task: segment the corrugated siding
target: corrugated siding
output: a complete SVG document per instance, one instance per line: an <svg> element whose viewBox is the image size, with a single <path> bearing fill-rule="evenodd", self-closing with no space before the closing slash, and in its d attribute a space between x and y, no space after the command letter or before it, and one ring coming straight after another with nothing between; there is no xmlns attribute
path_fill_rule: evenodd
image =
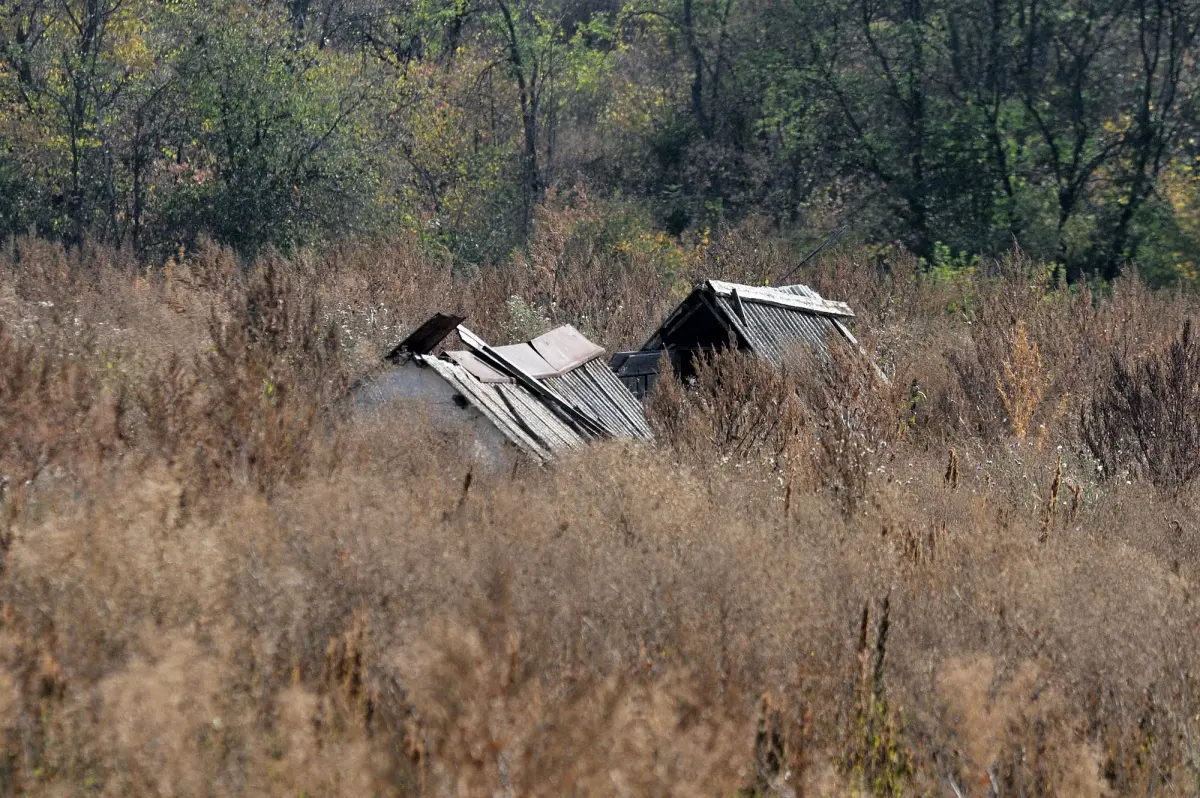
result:
<svg viewBox="0 0 1200 798"><path fill-rule="evenodd" d="M437 358L427 357L421 360L445 379L474 406L480 410L502 434L523 451L542 462L548 461L557 453L582 446L586 441L540 400L516 383L482 383L458 364ZM561 376L547 378L542 382L561 396L596 417L615 435L650 441L653 437L641 406L602 359L596 359Z"/></svg>
<svg viewBox="0 0 1200 798"><path fill-rule="evenodd" d="M540 401L517 384L498 384L493 387L519 423L531 431L553 453L575 448L583 445L585 441L569 426Z"/></svg>
<svg viewBox="0 0 1200 798"><path fill-rule="evenodd" d="M581 445L582 441L574 431L537 402L516 385L482 383L464 369L451 362L431 357L423 357L422 361L450 383L471 405L475 407L511 442L527 454L541 462L549 461L556 452Z"/></svg>
<svg viewBox="0 0 1200 798"><path fill-rule="evenodd" d="M603 360L596 359L563 375L544 380L545 385L598 419L609 431L618 436L651 441L653 436L640 403Z"/></svg>
<svg viewBox="0 0 1200 798"><path fill-rule="evenodd" d="M840 334L830 318L772 305L742 300L746 318L740 325L752 350L760 356L780 365L787 356L800 357L814 365L827 363L829 356L829 342L838 338ZM714 295L713 300L728 318L741 320L731 299Z"/></svg>

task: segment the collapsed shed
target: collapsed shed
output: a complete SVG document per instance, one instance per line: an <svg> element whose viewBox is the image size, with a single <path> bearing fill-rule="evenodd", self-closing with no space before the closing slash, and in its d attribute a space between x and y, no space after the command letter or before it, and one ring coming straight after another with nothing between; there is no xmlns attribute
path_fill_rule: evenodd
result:
<svg viewBox="0 0 1200 798"><path fill-rule="evenodd" d="M397 400L426 400L436 423L466 424L473 429L478 452L491 462L504 462L514 448L542 464L558 454L595 440L623 437L651 442L653 435L640 404L618 379L603 356L604 350L567 324L528 341L494 348L462 326L463 317L436 314L387 354L382 367L359 382L353 390L353 405L357 411L378 409ZM432 354L450 333L457 332L464 349Z"/></svg>
<svg viewBox="0 0 1200 798"><path fill-rule="evenodd" d="M846 303L826 300L806 285L763 287L709 280L697 285L672 312L640 350L615 354L609 364L633 395L643 398L652 390L665 357L677 375L684 379L694 374L701 354L733 345L780 366L786 357L801 357L817 365L829 362L832 346L841 341L858 350L858 343L844 322L855 315Z"/></svg>

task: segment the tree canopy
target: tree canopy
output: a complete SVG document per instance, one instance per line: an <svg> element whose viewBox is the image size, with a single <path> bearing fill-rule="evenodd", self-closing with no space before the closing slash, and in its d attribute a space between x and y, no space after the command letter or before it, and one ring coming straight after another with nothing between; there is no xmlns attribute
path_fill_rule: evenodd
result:
<svg viewBox="0 0 1200 798"><path fill-rule="evenodd" d="M862 242L907 247L932 266L958 266L1017 245L1060 268L1066 279L1112 278L1133 262L1154 281L1195 280L1200 256L1200 204L1197 187L1200 4L1184 0L631 0L217 0L13 0L0 6L0 237L37 233L74 243L93 237L161 257L206 235L245 252L404 232L469 263L497 262L524 244L535 210L553 188L584 192L645 228L676 236L755 219L776 235L814 243L847 224Z"/></svg>

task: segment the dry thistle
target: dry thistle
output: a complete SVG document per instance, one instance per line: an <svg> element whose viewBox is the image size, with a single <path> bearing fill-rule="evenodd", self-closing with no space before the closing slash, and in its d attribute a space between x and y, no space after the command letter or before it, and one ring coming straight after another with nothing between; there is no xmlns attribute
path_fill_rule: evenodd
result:
<svg viewBox="0 0 1200 798"><path fill-rule="evenodd" d="M1071 506L1067 516L1067 523L1073 523L1077 520L1082 504L1082 496L1083 490L1080 484L1072 482L1066 482L1067 486L1071 491L1073 495Z"/></svg>
<svg viewBox="0 0 1200 798"><path fill-rule="evenodd" d="M1017 440L1023 442L1027 436L1032 419L1043 397L1047 380L1043 369L1037 342L1032 340L1023 321L1017 320L1014 325L1009 355L1003 362L1003 374L996 377L996 386L1009 420L1010 430Z"/></svg>
<svg viewBox="0 0 1200 798"><path fill-rule="evenodd" d="M1045 542L1048 538L1049 528L1057 514L1058 503L1063 482L1063 462L1060 455L1054 478L1052 482L1047 503L1044 509L1043 526L1042 531L1039 537L1039 542Z"/></svg>
<svg viewBox="0 0 1200 798"><path fill-rule="evenodd" d="M952 447L949 452L949 459L944 479L945 483L952 489L957 488L959 475L959 460L956 450Z"/></svg>

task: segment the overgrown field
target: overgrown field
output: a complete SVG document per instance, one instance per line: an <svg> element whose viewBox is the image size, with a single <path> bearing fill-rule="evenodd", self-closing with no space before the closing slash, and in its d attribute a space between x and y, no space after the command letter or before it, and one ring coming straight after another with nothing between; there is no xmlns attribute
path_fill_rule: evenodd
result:
<svg viewBox="0 0 1200 798"><path fill-rule="evenodd" d="M1129 277L1101 293L1051 286L1044 270L1017 254L970 271L926 273L904 258L881 264L857 253L827 258L798 277L859 312L854 330L890 379L848 361L831 374L773 373L736 357L716 357L692 387L666 382L651 403L660 446L598 445L550 467L497 474L474 468L455 434L424 424L419 409L363 423L343 418L337 400L351 379L431 311L464 311L480 334L502 343L569 321L609 348L638 345L696 278L761 281L783 270L786 256L749 235L729 234L670 263L570 245L544 220L525 256L509 267L461 277L404 242L239 265L227 251L200 247L155 270L111 250L18 241L0 259L0 791L42 795L943 795L1193 795L1200 787L1200 521L1194 478L1200 467L1200 341L1188 325L1192 296L1151 292Z"/></svg>

